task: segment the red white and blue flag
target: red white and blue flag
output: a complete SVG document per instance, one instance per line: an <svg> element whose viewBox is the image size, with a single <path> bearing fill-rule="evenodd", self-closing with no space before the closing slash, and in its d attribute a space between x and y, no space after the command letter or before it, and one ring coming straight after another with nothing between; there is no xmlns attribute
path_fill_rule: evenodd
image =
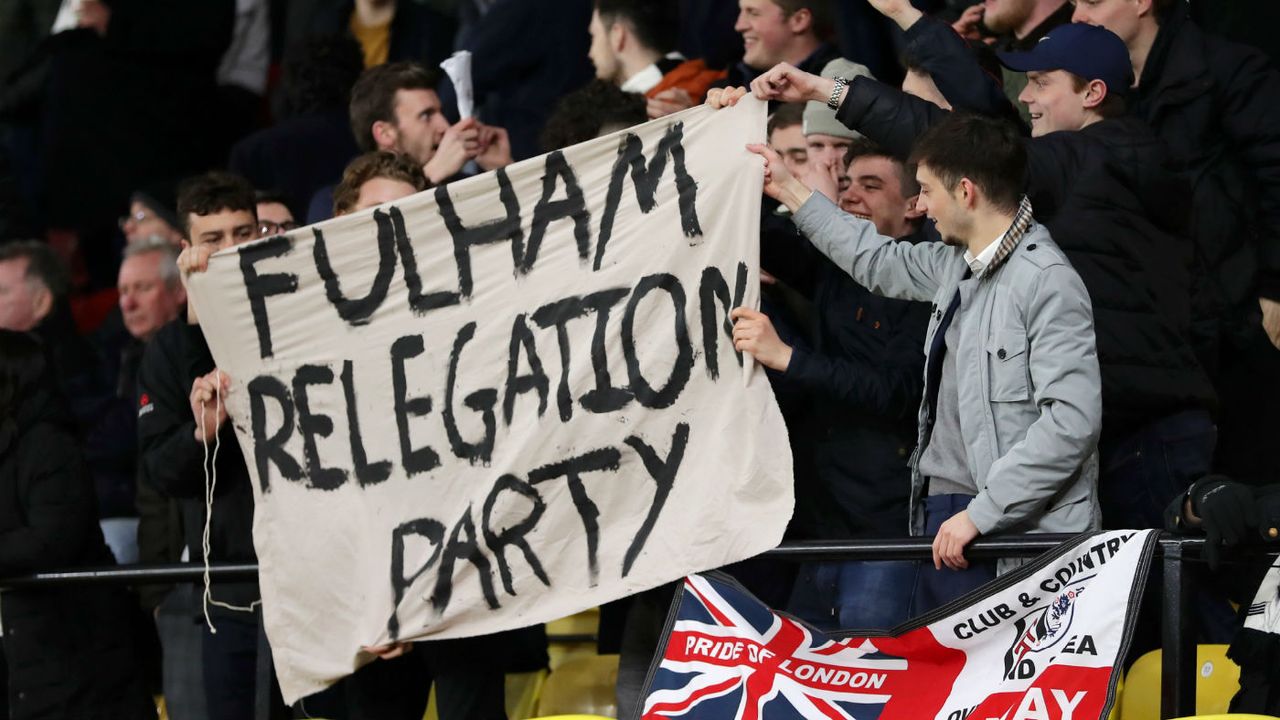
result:
<svg viewBox="0 0 1280 720"><path fill-rule="evenodd" d="M735 581L720 573L688 576L676 598L664 646L651 672L641 718L777 720L796 718L827 718L834 720L1078 720L1104 717L1114 700L1117 663L1122 660L1155 540L1155 531L1118 531L1077 538L970 595L890 633L843 632L826 633L763 605Z"/></svg>

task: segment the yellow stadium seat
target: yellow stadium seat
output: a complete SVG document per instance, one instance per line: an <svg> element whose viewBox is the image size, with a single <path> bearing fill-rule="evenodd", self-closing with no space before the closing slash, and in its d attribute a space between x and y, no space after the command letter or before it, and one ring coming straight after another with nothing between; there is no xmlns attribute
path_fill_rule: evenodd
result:
<svg viewBox="0 0 1280 720"><path fill-rule="evenodd" d="M1198 645L1197 651L1196 713L1209 716L1227 712L1229 704L1239 685L1239 668L1226 655L1227 645ZM1140 657L1125 676L1120 705L1120 720L1156 720L1160 719L1161 651L1155 650Z"/></svg>
<svg viewBox="0 0 1280 720"><path fill-rule="evenodd" d="M523 673L507 673L505 680L505 701L508 720L525 720L532 717L536 711L542 688L548 676L548 672L544 669L535 672Z"/></svg>
<svg viewBox="0 0 1280 720"><path fill-rule="evenodd" d="M1189 716L1175 720L1276 720L1276 716L1268 716L1249 714L1218 714L1216 715L1205 715Z"/></svg>
<svg viewBox="0 0 1280 720"><path fill-rule="evenodd" d="M1121 720L1120 710L1124 691L1125 678L1122 674L1117 681L1116 694L1114 703L1108 715L1107 720Z"/></svg>
<svg viewBox="0 0 1280 720"><path fill-rule="evenodd" d="M572 715L584 713L613 717L616 713L615 690L619 659L617 655L583 656L570 657L553 670L542 687L538 705L538 716Z"/></svg>

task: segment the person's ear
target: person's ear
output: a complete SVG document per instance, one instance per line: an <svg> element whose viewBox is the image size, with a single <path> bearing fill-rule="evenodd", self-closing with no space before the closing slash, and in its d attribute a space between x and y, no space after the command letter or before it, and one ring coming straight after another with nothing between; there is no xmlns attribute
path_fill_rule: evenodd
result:
<svg viewBox="0 0 1280 720"><path fill-rule="evenodd" d="M1136 0L1135 7L1138 17L1146 17L1154 12L1154 0Z"/></svg>
<svg viewBox="0 0 1280 720"><path fill-rule="evenodd" d="M961 205L967 210L972 210L976 207L977 201L977 194L976 187L970 179L966 178L962 178L958 184L959 198Z"/></svg>
<svg viewBox="0 0 1280 720"><path fill-rule="evenodd" d="M1085 94L1083 100L1083 107L1087 109L1096 109L1105 99L1107 95L1108 89L1106 85L1102 80L1090 80L1085 89Z"/></svg>
<svg viewBox="0 0 1280 720"><path fill-rule="evenodd" d="M398 138L398 131L395 125L390 122L380 120L374 122L370 128L370 132L377 148L381 150L394 151Z"/></svg>
<svg viewBox="0 0 1280 720"><path fill-rule="evenodd" d="M192 247L192 243L188 239L184 237L180 237L179 241L179 245L182 250L190 249Z"/></svg>
<svg viewBox="0 0 1280 720"><path fill-rule="evenodd" d="M627 34L626 29L621 21L616 21L606 30L610 48L616 54L621 53L626 47Z"/></svg>
<svg viewBox="0 0 1280 720"><path fill-rule="evenodd" d="M789 29L794 35L802 35L810 31L813 25L813 18L811 10L807 8L802 8L797 10L787 17L786 22Z"/></svg>
<svg viewBox="0 0 1280 720"><path fill-rule="evenodd" d="M31 300L32 304L33 316L41 320L48 316L52 310L53 306L53 296L49 289L41 285L34 289Z"/></svg>
<svg viewBox="0 0 1280 720"><path fill-rule="evenodd" d="M924 216L924 212L920 208L920 195L919 194L906 198L907 207L904 216L906 220L911 221L917 220Z"/></svg>

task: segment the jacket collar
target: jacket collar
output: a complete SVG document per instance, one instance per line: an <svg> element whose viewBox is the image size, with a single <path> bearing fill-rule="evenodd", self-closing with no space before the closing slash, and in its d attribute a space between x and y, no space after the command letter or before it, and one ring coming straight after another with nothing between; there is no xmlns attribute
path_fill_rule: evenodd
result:
<svg viewBox="0 0 1280 720"><path fill-rule="evenodd" d="M1203 93L1208 82L1205 52L1200 31L1191 20L1185 4L1175 2L1165 13L1139 83L1137 94L1139 103L1160 106L1171 103L1176 104Z"/></svg>
<svg viewBox="0 0 1280 720"><path fill-rule="evenodd" d="M1026 234L1033 221L1033 209L1029 200L1025 195L1020 200L1019 207L1009 228L999 242L999 245L994 255L978 279L985 280L993 276L996 271L1003 265Z"/></svg>

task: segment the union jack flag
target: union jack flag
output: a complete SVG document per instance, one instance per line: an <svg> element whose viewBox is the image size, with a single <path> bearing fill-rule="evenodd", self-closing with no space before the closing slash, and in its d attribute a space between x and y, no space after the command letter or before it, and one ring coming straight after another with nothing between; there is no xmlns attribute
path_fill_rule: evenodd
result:
<svg viewBox="0 0 1280 720"><path fill-rule="evenodd" d="M778 720L784 718L829 718L833 720L874 720L881 718L887 703L895 697L928 695L929 703L945 697L951 687L912 689L920 674L907 677L908 661L894 650L903 646L901 637L831 637L801 622L768 609L733 581L713 575L694 575L685 580L664 653L650 673L649 692L641 714L644 720L667 718L740 718L744 720Z"/></svg>

